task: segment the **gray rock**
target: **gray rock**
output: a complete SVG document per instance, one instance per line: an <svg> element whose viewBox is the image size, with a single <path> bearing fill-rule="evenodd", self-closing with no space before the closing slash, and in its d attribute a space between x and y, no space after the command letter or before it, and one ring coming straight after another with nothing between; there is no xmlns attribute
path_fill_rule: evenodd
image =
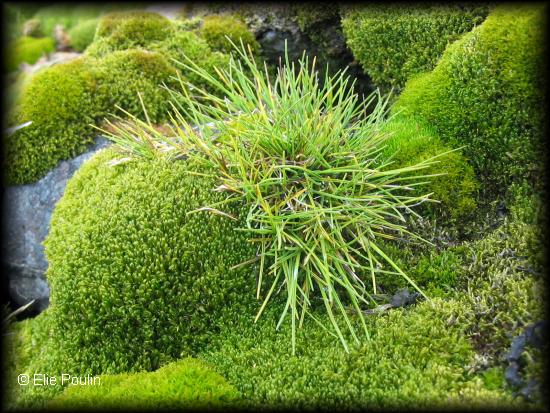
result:
<svg viewBox="0 0 550 413"><path fill-rule="evenodd" d="M404 288L393 295L391 299L391 303L392 307L405 307L409 305L414 304L419 296L419 293L417 292L410 293L408 288Z"/></svg>
<svg viewBox="0 0 550 413"><path fill-rule="evenodd" d="M63 194L68 181L84 162L100 149L107 146L111 143L103 137L97 137L95 143L84 153L70 160L62 161L42 179L33 184L10 186L4 189L3 206L2 244L2 264L8 275L9 294L12 302L18 306L23 305L35 298L34 310L42 311L48 306L49 298L49 288L45 278L45 274L48 264L44 255L44 249L42 243L48 233L51 215L54 207Z"/></svg>

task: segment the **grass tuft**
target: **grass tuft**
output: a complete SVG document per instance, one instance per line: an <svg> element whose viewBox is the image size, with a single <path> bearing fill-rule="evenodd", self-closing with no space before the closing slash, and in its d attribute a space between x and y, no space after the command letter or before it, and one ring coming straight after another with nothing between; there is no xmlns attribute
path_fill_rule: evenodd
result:
<svg viewBox="0 0 550 413"><path fill-rule="evenodd" d="M245 49L242 42L226 69L217 68L214 76L190 60L176 63L221 92L221 97L180 79L181 90L172 90L171 137L157 131L149 124L136 118L113 125L113 132L107 134L127 156L188 158L204 164L216 172L219 184L215 190L228 194L224 200L189 212L223 214L223 207L233 202L244 202L248 209L245 231L257 246L257 257L242 264L259 263L257 298L264 300L256 316L257 320L272 297L281 291L286 291L286 301L277 324L278 330L286 317L290 316L293 353L295 349L296 328L302 325L306 315L315 319L311 310L318 306L326 308L335 334L347 351L349 346L341 330L347 329L357 343L359 338L347 314L355 313L361 318L365 337L369 336L362 312L365 306L376 304L377 277L402 277L416 289L425 295L386 252L379 241L407 237L417 241L422 239L406 229L407 217L415 212L412 207L431 200L429 194L420 194L412 189L427 183L434 174L418 173L438 162L436 154L413 165L391 168L392 159L381 157L388 134L382 130L387 120L387 102L374 93L366 100L359 99L344 71L320 80L313 61L311 65L305 56L296 64L285 55L285 64L279 68L274 80L256 62L251 48ZM342 315L343 324L336 321L336 314Z"/></svg>

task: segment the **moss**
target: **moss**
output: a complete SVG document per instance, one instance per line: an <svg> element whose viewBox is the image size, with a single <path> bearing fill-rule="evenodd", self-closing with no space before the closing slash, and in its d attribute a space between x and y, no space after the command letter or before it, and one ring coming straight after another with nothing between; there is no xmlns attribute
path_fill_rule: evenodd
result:
<svg viewBox="0 0 550 413"><path fill-rule="evenodd" d="M187 58L199 66L205 68L214 74L214 67L223 67L228 65L229 59L229 55L224 53L213 51L205 40L193 32L187 31L181 31L163 41L152 44L151 49L168 56L172 59L182 63L188 64ZM176 63L174 63L181 71L185 78L196 86L210 90L211 85L199 76L186 70Z"/></svg>
<svg viewBox="0 0 550 413"><path fill-rule="evenodd" d="M442 174L428 179L429 184L419 187L417 195L433 193L432 198L440 203L425 203L422 208L424 216L429 215L436 217L441 221L448 221L452 223L462 222L472 214L476 207L474 196L479 186L471 168L460 151L452 151L442 143L435 131L424 123L412 117L398 116L391 121L387 123L383 131L389 135L380 159L387 159L391 156L392 163L391 168L412 165L440 154L437 160L438 162L428 168L415 172L419 175L431 175Z"/></svg>
<svg viewBox="0 0 550 413"><path fill-rule="evenodd" d="M511 182L525 178L540 180L541 159L544 77L541 72L543 57L544 5L500 5L492 12L484 23L448 47L434 70L410 80L394 106L394 110L400 110L420 117L434 128L443 141L453 146L464 146L464 152L485 185L493 192L502 193Z"/></svg>
<svg viewBox="0 0 550 413"><path fill-rule="evenodd" d="M460 280L471 304L475 319L471 329L477 348L488 356L497 359L509 348L513 336L519 334L522 327L544 318L543 312L544 308L543 283L543 268L541 260L543 249L540 228L517 221L512 221L501 226L487 237L463 247L463 262Z"/></svg>
<svg viewBox="0 0 550 413"><path fill-rule="evenodd" d="M349 354L337 343L338 339L315 323L305 323L297 336L297 356L290 356L289 321L283 325L278 333L275 328L279 313L270 308L257 324L248 323L237 329L233 328L215 341L201 357L208 361L238 389L248 401L250 408L266 407L273 408L348 410L370 408L406 408L503 405L512 404L511 397L503 392L484 388L481 378L467 374L467 367L474 357L474 352L463 334L461 321L466 309L464 302L437 300L432 305L426 302L408 309L397 309L367 318L367 326L371 335L370 341L362 337L360 343L351 347ZM327 322L320 314L320 322Z"/></svg>
<svg viewBox="0 0 550 413"><path fill-rule="evenodd" d="M11 44L8 47L8 58L6 62L8 72L16 70L20 65L22 63L35 64L39 58L55 50L55 42L51 37L37 38L24 36L17 39Z"/></svg>
<svg viewBox="0 0 550 413"><path fill-rule="evenodd" d="M497 381L498 372L506 367L503 357L510 348L513 337L521 334L527 325L544 319L544 305L546 301L543 284L545 263L543 234L541 224L543 205L540 198L527 183L512 186L508 213L502 225L478 240L468 241L440 250L419 251L407 245L387 246L397 264L406 269L409 276L421 286L430 297L455 297L466 303L467 310L463 322L464 333L471 341L478 355L471 369L484 371L484 380L490 388L497 388L489 383ZM526 371L540 372L542 357L538 354L525 360ZM400 280L389 280L382 286L390 293L406 285Z"/></svg>
<svg viewBox="0 0 550 413"><path fill-rule="evenodd" d="M10 166L6 170L5 179L12 184L28 183L40 178L49 170L55 166L60 159L65 159L83 151L86 146L92 139L92 128L88 125L95 122L100 113L97 109L94 100L94 94L97 85L91 62L85 58L79 58L70 62L53 66L34 75L24 86L10 117L9 125L18 125L32 120L32 124L6 137L4 143L6 163Z"/></svg>
<svg viewBox="0 0 550 413"><path fill-rule="evenodd" d="M260 47L252 33L248 29L245 23L232 16L226 15L211 15L204 18L202 26L199 31L199 35L203 37L212 49L228 53L233 49L232 42L238 46L242 39L243 45L249 45L253 52L258 52ZM226 37L226 36L232 41L230 42Z"/></svg>
<svg viewBox="0 0 550 413"><path fill-rule="evenodd" d="M87 53L94 56L102 56L110 52L140 47L147 48L151 43L164 40L170 37L174 32L174 27L170 20L156 13L144 11L123 11L121 12L113 12L105 15L99 20L94 41Z"/></svg>
<svg viewBox="0 0 550 413"><path fill-rule="evenodd" d="M96 105L103 108L105 113L122 114L114 105L120 106L126 111L143 119L145 115L142 108L141 97L150 121L157 123L166 118L169 107L169 94L161 85L175 85L171 77L176 75L176 70L161 53L151 52L146 50L132 49L113 52L98 61L96 68L99 85L97 94Z"/></svg>
<svg viewBox="0 0 550 413"><path fill-rule="evenodd" d="M485 387L492 390L496 390L503 389L506 384L505 380L504 371L502 368L494 367L483 372L482 377Z"/></svg>
<svg viewBox="0 0 550 413"><path fill-rule="evenodd" d="M243 233L234 231L235 227L245 225L238 206L228 207L227 212L236 216L237 221L205 212L186 213L224 198L214 190L214 179L195 175L192 166L182 162L152 161L136 161L113 167L106 164L114 155L109 151L104 151L85 164L70 181L52 216L50 232L45 242L45 250L49 265L47 276L51 288L50 309L54 341L51 346L57 357L57 365L68 371L93 374L153 370L168 361L199 351L217 332L221 325L236 318L254 303L255 275L249 269L230 269L254 255L254 250Z"/></svg>
<svg viewBox="0 0 550 413"><path fill-rule="evenodd" d="M186 409L190 408L205 409L235 407L239 399L239 395L235 388L227 383L220 375L212 371L211 367L202 361L190 358L186 358L167 365L154 372L145 372L133 374L105 375L100 377L101 385L92 385L84 386L74 385L68 386L64 392L49 403L46 407L54 409L107 409L111 410L142 409Z"/></svg>
<svg viewBox="0 0 550 413"><path fill-rule="evenodd" d="M144 115L138 92L140 93L148 115L152 122L163 122L168 116L169 94L161 85L180 87L173 77L179 72L184 81L188 80L200 87L206 86L203 79L174 64L171 59L185 61L184 56L213 72L215 66L221 67L228 64L229 55L211 50L205 40L190 31L174 31L176 26L167 20L170 36L154 36L148 40L144 37L133 42L123 42L111 48L114 34L134 30L140 21L151 19L153 28L163 20L148 13L127 12L107 15L98 26L96 38L83 57L75 61L47 68L29 81L27 86L18 93L19 87L12 87L11 95L23 103L17 104L8 120L9 126L14 126L32 119L32 125L7 138L5 144L8 167L6 181L12 184L30 183L42 177L62 159L66 159L83 152L95 133L92 126L111 114L121 114L116 105L143 119ZM147 49L134 47L147 42ZM93 55L101 55L96 59Z"/></svg>
<svg viewBox="0 0 550 413"><path fill-rule="evenodd" d="M92 19L84 20L75 26L68 32L70 39L72 48L78 52L82 52L93 42L98 22L97 17Z"/></svg>
<svg viewBox="0 0 550 413"><path fill-rule="evenodd" d="M49 321L49 312L45 311L34 318L14 323L12 330L14 334L4 337L4 369L6 381L4 404L9 409L23 409L39 406L62 390L56 386L22 386L17 384L17 375L26 374L31 378L34 374L55 373L48 368L51 364L51 352L49 347L51 336Z"/></svg>
<svg viewBox="0 0 550 413"><path fill-rule="evenodd" d="M391 5L372 5L355 7L343 14L342 25L347 43L354 55L377 86L384 88L396 87L400 90L408 78L415 74L431 70L435 65L448 44L456 40L460 35L469 31L484 20L488 12L488 7L471 5L466 6L458 5L445 6L437 5L412 5L395 4Z"/></svg>

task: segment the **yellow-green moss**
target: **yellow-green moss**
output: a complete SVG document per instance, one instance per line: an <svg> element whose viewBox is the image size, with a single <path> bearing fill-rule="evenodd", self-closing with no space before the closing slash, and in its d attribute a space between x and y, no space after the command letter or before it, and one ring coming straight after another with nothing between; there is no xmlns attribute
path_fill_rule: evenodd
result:
<svg viewBox="0 0 550 413"><path fill-rule="evenodd" d="M51 290L50 304L51 328L55 333L51 347L58 357L57 366L69 371L94 374L154 370L166 362L200 350L217 332L220 325L242 313L254 303L255 275L249 268L231 270L234 266L254 256L255 251L243 233L233 229L245 225L238 206L227 207L227 212L237 217L235 221L206 212L188 213L193 210L223 199L223 195L213 191L215 184L213 179L194 174L195 170L183 161L134 161L113 167L107 164L113 157L112 151L103 151L84 165L70 181L52 216L50 232L44 244L49 265L47 277Z"/></svg>
<svg viewBox="0 0 550 413"><path fill-rule="evenodd" d="M377 86L384 88L396 87L400 90L408 78L415 74L431 70L435 65L448 44L454 41L484 20L488 13L488 6L436 5L370 4L372 5L357 6L346 12L342 19L342 26L347 43L354 55Z"/></svg>
<svg viewBox="0 0 550 413"><path fill-rule="evenodd" d="M434 130L421 121L409 116L397 116L387 123L383 131L389 135L380 159L386 159L392 156L392 163L389 168L402 167L414 164L438 155L437 163L426 169L415 172L419 175L440 175L425 179L429 184L419 187L418 191L422 193L433 193L432 198L440 203L425 203L423 207L431 216L436 217L440 220L447 220L455 222L466 219L476 209L476 203L474 198L475 192L479 186L474 175L473 170L459 150L451 152L451 148L445 146L441 141Z"/></svg>
<svg viewBox="0 0 550 413"><path fill-rule="evenodd" d="M208 365L202 361L190 358L186 358L166 365L154 372L144 372L132 374L104 375L99 377L101 385L71 385L66 388L63 393L47 404L47 408L64 410L73 409L106 409L110 410L147 409L217 409L236 407L239 401L239 393Z"/></svg>
<svg viewBox="0 0 550 413"><path fill-rule="evenodd" d="M206 41L194 32L190 31L181 31L168 38L160 42L153 43L150 47L151 49L169 57L181 63L189 64L188 59L199 66L207 69L214 74L214 67L227 67L229 60L229 55L218 51L213 51ZM185 77L188 80L196 86L211 90L212 86L201 77L184 69L179 64L172 62L181 72Z"/></svg>
<svg viewBox="0 0 550 413"><path fill-rule="evenodd" d="M99 21L96 31L94 41L87 51L88 55L101 56L114 51L140 47L147 48L152 42L164 40L174 34L174 28L170 20L154 12L140 11L123 11L121 12L114 12L104 15Z"/></svg>
<svg viewBox="0 0 550 413"><path fill-rule="evenodd" d="M75 50L79 52L83 52L93 41L95 36L96 29L98 22L97 18L85 20L79 23L71 29L68 33L69 34L71 47Z"/></svg>
<svg viewBox="0 0 550 413"><path fill-rule="evenodd" d="M17 39L7 46L8 50L8 54L6 62L6 68L8 72L15 70L23 63L33 64L37 62L39 58L55 50L55 42L53 38L49 37L37 38L24 36Z"/></svg>
<svg viewBox="0 0 550 413"><path fill-rule="evenodd" d="M544 78L542 70L545 18L545 5L518 5L509 4L496 7L485 22L448 47L433 71L411 79L393 108L419 117L432 126L444 142L456 147L465 146L463 151L485 183L495 192L502 192L512 181L525 178L540 179L542 132L542 117L544 113Z"/></svg>
<svg viewBox="0 0 550 413"><path fill-rule="evenodd" d="M446 301L438 299L432 304L425 302L408 309L396 309L377 315L367 316L367 323L371 336L370 340L363 338L360 344L351 346L349 354L338 343L338 339L315 323L305 323L298 333L296 356L289 356L290 344L286 338L290 328L289 322L283 324L279 333L274 328L278 318L277 310L269 309L257 324L250 323L227 331L200 357L209 362L243 394L252 409L260 407L275 408L348 410L359 409L444 407L507 406L512 403L511 396L502 391L485 389L481 379L467 373L467 366L474 360L474 351L463 333L462 321L467 308L463 301ZM324 315L316 313L324 323Z"/></svg>
<svg viewBox="0 0 550 413"><path fill-rule="evenodd" d="M12 109L8 122L10 127L32 121L30 125L6 137L4 144L7 165L5 179L9 184L24 184L40 179L61 160L73 157L83 152L97 133L92 125L99 123L110 114L120 113L116 105L137 116L144 117L138 93L140 93L151 120L157 122L167 117L168 101L168 92L162 88L162 84L171 84L171 77L177 72L161 54L142 50L123 50L98 59L86 56L42 70L27 81L20 90L14 89L15 105Z"/></svg>
<svg viewBox="0 0 550 413"><path fill-rule="evenodd" d="M83 57L66 63L57 65L41 71L32 77L23 87L8 121L9 125L13 126L32 121L30 125L6 137L4 141L5 159L6 163L5 178L10 184L19 184L31 182L39 178L56 165L58 161L82 152L93 137L91 126L101 114L93 100L97 85L92 62Z"/></svg>
<svg viewBox="0 0 550 413"><path fill-rule="evenodd" d="M225 52L230 52L233 48L231 42L239 46L242 39L244 46L249 45L253 52L258 52L260 47L253 34L248 29L245 23L233 16L227 15L212 15L204 17L202 25L199 31L199 35L202 36L213 50ZM231 40L230 42L227 37Z"/></svg>
<svg viewBox="0 0 550 413"><path fill-rule="evenodd" d="M111 114L121 114L116 105L139 117L144 118L139 92L151 121L159 123L168 118L169 94L161 85L180 87L173 77L179 72L183 81L190 81L200 87L205 87L204 79L189 73L171 59L185 62L185 55L199 65L213 72L215 67L227 66L229 55L218 51L213 51L206 41L193 32L195 28L172 22L154 13L133 11L113 13L103 17L98 24L95 40L86 50L84 56L74 61L46 68L30 80L19 94L18 87L11 88L10 98L17 101L8 120L8 126L15 126L31 120L31 125L6 138L4 145L7 165L5 177L8 184L24 184L33 182L41 178L61 160L69 158L83 152L96 133L91 125L96 125ZM146 27L140 35L133 35L134 31L139 31L142 24ZM161 32L154 31L162 26Z"/></svg>
<svg viewBox="0 0 550 413"><path fill-rule="evenodd" d="M161 53L154 52L141 49L131 49L113 52L98 60L96 68L99 83L97 99L97 106L102 108L105 113L122 114L114 105L120 106L126 111L145 120L142 105L142 101L150 121L157 123L167 118L169 94L161 85L165 84L169 86L175 84L172 77L176 75L176 70ZM141 102L138 93L141 97Z"/></svg>

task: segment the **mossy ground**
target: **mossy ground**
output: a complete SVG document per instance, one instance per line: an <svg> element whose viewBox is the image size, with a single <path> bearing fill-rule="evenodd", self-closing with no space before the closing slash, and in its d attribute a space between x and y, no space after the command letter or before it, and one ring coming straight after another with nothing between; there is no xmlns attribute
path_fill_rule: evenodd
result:
<svg viewBox="0 0 550 413"><path fill-rule="evenodd" d="M108 166L114 154L106 150L89 161L70 183L54 215L47 247L51 266L48 275L52 288L51 308L34 319L12 324L13 334L6 337L7 407L91 408L180 407L347 409L372 408L541 408L543 401L539 393L528 404L504 381L505 353L525 327L544 318L544 200L539 184L541 159L535 155L541 116L534 103L541 101L536 77L539 54L540 14L538 8L511 8L498 6L483 24L449 46L433 70L408 82L394 109L403 111L388 126L389 138L384 156L395 153L395 163L404 164L453 148L432 171L446 173L433 179L429 188L442 203L424 205L426 237L435 245L387 242L387 251L432 300L368 315L369 338L363 337L346 353L336 338L321 326L330 324L321 311L316 314L321 324L309 321L298 331L296 356L291 356L288 323L275 330L282 303L276 301L256 323L255 273L241 270L236 277L228 268L245 259L246 241L229 234L230 224L220 217L185 213L201 204L195 198L209 198L214 184L205 177L189 175L186 163L167 164L159 160ZM70 109L79 106L88 123L116 102L143 116L130 88L125 88L124 73L147 73L140 86L153 119L162 119L162 96L149 86L175 70L166 59L156 57L164 51L177 55L183 48L202 65L225 57L223 44L217 50L194 22L186 31L157 31L146 47L142 39L118 33L107 18L92 45L93 73L81 61L36 75L57 86L40 90L32 83L24 87L36 92L22 97L18 104L35 111L30 95L46 103L63 94L58 117L68 124L63 133L84 137L89 131ZM24 388L16 385L16 374L39 372L58 374L66 368L98 374L104 379L104 388ZM486 224L478 204L495 202L494 190L486 182L499 182L500 199L507 207L492 229ZM543 360L540 350L530 349L523 357L523 377L541 381ZM40 155L32 151L44 136L27 131L28 143L18 143L30 161L40 163ZM405 285L402 279L387 278L378 286L385 300ZM37 112L33 118L46 130L53 130L53 124ZM85 140L63 138L76 153ZM115 75L109 84L96 81L113 69ZM111 94L101 93L101 88L112 88ZM501 93L508 99L491 99Z"/></svg>

